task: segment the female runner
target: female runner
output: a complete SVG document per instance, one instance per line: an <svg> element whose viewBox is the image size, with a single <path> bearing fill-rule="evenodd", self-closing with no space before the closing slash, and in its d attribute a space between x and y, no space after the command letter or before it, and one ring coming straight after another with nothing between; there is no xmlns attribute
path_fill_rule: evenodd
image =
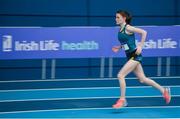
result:
<svg viewBox="0 0 180 119"><path fill-rule="evenodd" d="M127 104L127 103L125 95L126 91L126 85L125 78L130 72L134 72L134 73L141 83L143 83L152 86L157 89L161 92L166 102L166 104L170 103L171 97L169 88L164 88L154 81L146 77L145 75L141 64L142 60L142 56L141 54L143 45L146 38L147 32L144 30L130 25L131 19L132 18L128 12L127 11L119 10L116 14L116 24L120 26L120 30L118 33L118 40L119 40L121 45L119 46L115 46L111 49L115 52L117 52L121 49L124 49L127 57L127 61L126 63L119 72L118 75L118 77L120 85L120 90L121 94L120 98L113 106L113 108L120 108L128 105ZM141 41L136 47L135 40L135 34L133 33L137 33L141 35Z"/></svg>

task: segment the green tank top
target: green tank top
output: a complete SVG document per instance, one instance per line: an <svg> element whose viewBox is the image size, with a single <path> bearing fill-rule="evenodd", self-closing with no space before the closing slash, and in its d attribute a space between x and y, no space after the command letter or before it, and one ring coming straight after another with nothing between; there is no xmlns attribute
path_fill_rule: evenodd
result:
<svg viewBox="0 0 180 119"><path fill-rule="evenodd" d="M134 51L136 48L135 40L135 36L133 32L133 34L128 34L125 32L126 30L127 23L122 30L118 32L118 39L124 49L126 53L130 53Z"/></svg>

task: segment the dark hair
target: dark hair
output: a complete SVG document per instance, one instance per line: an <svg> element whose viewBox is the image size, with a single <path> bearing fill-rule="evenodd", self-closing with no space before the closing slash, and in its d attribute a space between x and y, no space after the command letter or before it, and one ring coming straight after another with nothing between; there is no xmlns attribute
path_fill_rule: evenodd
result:
<svg viewBox="0 0 180 119"><path fill-rule="evenodd" d="M120 14L124 17L126 17L126 23L129 24L131 23L132 17L127 11L123 10L118 10L116 13Z"/></svg>

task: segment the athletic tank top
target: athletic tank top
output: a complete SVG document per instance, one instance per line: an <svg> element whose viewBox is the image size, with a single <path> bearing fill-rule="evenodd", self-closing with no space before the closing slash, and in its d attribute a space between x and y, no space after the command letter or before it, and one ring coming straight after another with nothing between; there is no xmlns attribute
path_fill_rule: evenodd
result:
<svg viewBox="0 0 180 119"><path fill-rule="evenodd" d="M136 48L135 40L135 36L133 32L133 34L128 34L125 32L126 30L127 23L122 30L118 32L118 39L126 53L130 53L134 51Z"/></svg>

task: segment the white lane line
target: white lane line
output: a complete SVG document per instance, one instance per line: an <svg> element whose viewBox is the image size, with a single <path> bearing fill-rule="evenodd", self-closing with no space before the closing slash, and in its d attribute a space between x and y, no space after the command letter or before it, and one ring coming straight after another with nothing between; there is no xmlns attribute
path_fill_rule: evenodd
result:
<svg viewBox="0 0 180 119"><path fill-rule="evenodd" d="M47 79L41 80L43 79L39 80L19 80L5 81L0 81L0 83L4 83L17 82L55 82L58 81L56 82L65 81L88 81L95 80L99 81L106 80L119 80L116 78L86 78L88 79L82 78L84 79ZM155 79L172 79L170 78L176 79L180 78L180 76L174 76L172 77L150 77L148 78ZM128 79L138 79L135 77L131 77L129 78L125 78Z"/></svg>
<svg viewBox="0 0 180 119"><path fill-rule="evenodd" d="M119 96L109 97L111 96L107 97L85 97L71 98L51 98L37 99L31 99L17 100L4 100L0 101L1 102L22 102L37 101L48 101L63 100L82 100L89 99L87 100L94 99L108 99L115 98L119 98ZM128 98L151 98L158 97L162 97L162 95L155 95L153 96L125 96ZM173 97L180 97L180 95L170 95Z"/></svg>
<svg viewBox="0 0 180 119"><path fill-rule="evenodd" d="M5 114L20 113L25 113L40 112L45 112L60 111L75 111L82 110L80 111L87 110L107 110L111 109L114 110L114 109L110 107L105 107L107 108L78 108L74 109L76 108L72 109L55 109L41 110L36 110L22 111L18 111L4 112L0 112L0 114ZM144 108L149 109L156 108L154 109L159 108L180 108L180 106L148 106L142 107L138 106L140 107L125 107L122 109L138 109L136 108L142 109L140 108L146 109Z"/></svg>
<svg viewBox="0 0 180 119"><path fill-rule="evenodd" d="M8 90L0 90L0 94L2 92L10 92L23 91L21 92L26 91L41 91L56 90L90 90L105 89L115 89L120 87L87 87L89 88L85 87L87 88L53 88L39 89L22 89ZM125 87L128 88L152 88L152 86L127 86L129 87ZM169 85L167 86L163 86L166 87L180 87L180 85Z"/></svg>

